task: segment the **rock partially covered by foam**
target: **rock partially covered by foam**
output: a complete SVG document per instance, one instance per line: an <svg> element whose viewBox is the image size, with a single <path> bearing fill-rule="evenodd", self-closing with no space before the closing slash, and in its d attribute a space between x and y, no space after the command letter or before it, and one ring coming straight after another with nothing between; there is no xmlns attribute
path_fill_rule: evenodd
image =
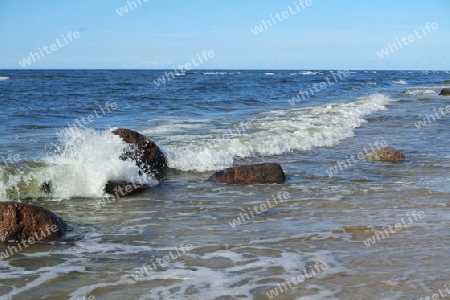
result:
<svg viewBox="0 0 450 300"><path fill-rule="evenodd" d="M120 158L124 160L131 159L135 161L137 166L147 174L154 174L157 179L161 179L164 178L167 168L167 161L164 155L158 146L153 142L138 132L123 128L119 128L112 131L113 134L120 136L125 143L132 144L134 145L130 150L125 151Z"/></svg>
<svg viewBox="0 0 450 300"><path fill-rule="evenodd" d="M280 165L276 163L265 163L261 164L248 165L239 167L230 168L214 173L208 180L219 183L238 184L266 183L284 183L286 177Z"/></svg>
<svg viewBox="0 0 450 300"><path fill-rule="evenodd" d="M405 156L399 151L391 147L386 147L378 149L370 154L367 158L368 161L372 162L376 161L389 162L399 162L405 160Z"/></svg>
<svg viewBox="0 0 450 300"><path fill-rule="evenodd" d="M442 89L439 95L448 96L450 96L450 88L446 88Z"/></svg>
<svg viewBox="0 0 450 300"><path fill-rule="evenodd" d="M29 243L33 243L39 240L44 239L57 238L63 236L67 229L66 222L61 218L49 210L39 206L26 203L14 202L0 202L0 242L27 240Z"/></svg>

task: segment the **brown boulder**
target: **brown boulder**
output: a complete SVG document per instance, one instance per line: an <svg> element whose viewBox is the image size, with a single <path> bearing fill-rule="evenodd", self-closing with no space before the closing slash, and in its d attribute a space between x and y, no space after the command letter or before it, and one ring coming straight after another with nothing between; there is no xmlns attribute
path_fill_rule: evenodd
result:
<svg viewBox="0 0 450 300"><path fill-rule="evenodd" d="M442 89L439 95L448 96L450 96L450 88L446 88Z"/></svg>
<svg viewBox="0 0 450 300"><path fill-rule="evenodd" d="M16 241L29 240L31 239L35 241L43 239L62 237L66 232L67 226L64 220L49 210L42 207L26 203L14 202L0 202L0 242L4 242L12 240Z"/></svg>
<svg viewBox="0 0 450 300"><path fill-rule="evenodd" d="M230 168L214 173L208 180L219 183L240 184L265 183L282 183L285 181L286 177L280 165L276 163L265 163L261 164L249 165L238 167Z"/></svg>
<svg viewBox="0 0 450 300"><path fill-rule="evenodd" d="M120 128L112 131L112 133L121 137L124 142L135 145L134 149L127 151L121 156L121 159L125 160L129 158L133 159L138 167L148 174L154 174L157 179L161 179L164 177L167 167L167 161L164 155L160 149L155 143L139 133L128 129Z"/></svg>
<svg viewBox="0 0 450 300"><path fill-rule="evenodd" d="M105 187L105 192L109 194L114 195L117 197L121 197L136 194L144 191L149 187L145 184L138 184L121 181L119 182L112 182L108 181Z"/></svg>
<svg viewBox="0 0 450 300"><path fill-rule="evenodd" d="M378 149L370 154L367 158L367 160L371 162L375 161L390 162L397 162L405 160L405 156L399 151L391 147L384 147L386 148L382 148Z"/></svg>

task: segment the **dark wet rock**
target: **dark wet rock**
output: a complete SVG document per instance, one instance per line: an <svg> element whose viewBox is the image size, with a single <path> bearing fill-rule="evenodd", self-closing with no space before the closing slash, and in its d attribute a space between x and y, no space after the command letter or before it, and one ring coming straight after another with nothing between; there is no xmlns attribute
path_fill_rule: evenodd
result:
<svg viewBox="0 0 450 300"><path fill-rule="evenodd" d="M154 174L157 179L163 179L167 169L167 161L164 155L160 149L155 143L136 131L129 130L129 129L120 128L112 131L112 133L121 137L124 142L135 145L134 149L125 152L120 158L124 160L129 159L133 159L138 167L148 174Z"/></svg>
<svg viewBox="0 0 450 300"><path fill-rule="evenodd" d="M146 190L149 187L145 184L138 184L121 181L119 182L108 182L105 187L105 192L109 194L114 195L117 197L121 197L140 193Z"/></svg>
<svg viewBox="0 0 450 300"><path fill-rule="evenodd" d="M389 162L397 162L405 160L405 156L399 151L391 147L386 147L378 149L370 154L367 158L368 161L372 162L376 161Z"/></svg>
<svg viewBox="0 0 450 300"><path fill-rule="evenodd" d="M446 88L442 89L439 95L448 96L450 96L450 88Z"/></svg>
<svg viewBox="0 0 450 300"><path fill-rule="evenodd" d="M67 229L66 222L61 218L49 210L42 207L26 203L16 202L0 202L0 242L29 240L29 243L33 243L38 240L44 239L57 238L63 236Z"/></svg>
<svg viewBox="0 0 450 300"><path fill-rule="evenodd" d="M49 182L45 182L41 184L40 189L43 192L47 194L47 195L51 193L52 187L52 185L50 181Z"/></svg>
<svg viewBox="0 0 450 300"><path fill-rule="evenodd" d="M248 165L239 167L230 168L214 173L208 180L219 183L240 184L265 183L284 183L286 177L280 165L276 163L265 163L261 164Z"/></svg>

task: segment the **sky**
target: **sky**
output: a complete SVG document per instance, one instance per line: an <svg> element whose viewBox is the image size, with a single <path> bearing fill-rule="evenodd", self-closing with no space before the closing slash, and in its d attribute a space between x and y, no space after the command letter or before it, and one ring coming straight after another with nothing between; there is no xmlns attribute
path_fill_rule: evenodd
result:
<svg viewBox="0 0 450 300"><path fill-rule="evenodd" d="M214 0L166 1L146 0L84 0L72 1L50 0L0 0L0 69L177 69L180 64L184 66L189 63L197 69L292 69L307 70L311 69L348 70L450 70L450 0L240 0L218 1ZM201 55L210 51L211 56Z"/></svg>

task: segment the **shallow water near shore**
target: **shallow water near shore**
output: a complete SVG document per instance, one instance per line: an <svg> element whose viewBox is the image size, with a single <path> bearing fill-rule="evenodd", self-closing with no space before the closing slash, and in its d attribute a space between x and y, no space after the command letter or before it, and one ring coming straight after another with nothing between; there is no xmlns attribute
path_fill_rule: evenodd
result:
<svg viewBox="0 0 450 300"><path fill-rule="evenodd" d="M450 97L437 96L450 74L443 71L352 71L348 77L293 105L288 101L298 93L324 81L338 71L198 71L179 76L158 88L153 83L164 71L1 71L10 79L0 82L4 110L0 114L5 127L0 136L0 200L16 200L41 205L53 211L66 220L70 228L67 236L58 240L36 243L0 261L0 299L80 299L91 296L97 299L271 299L331 299L419 299L445 290L450 281L444 265L449 258L448 250L449 141L449 116L435 113L450 104ZM107 131L116 126L139 131L155 141L165 153L171 168L166 180L160 182L146 178L151 186L144 194L116 199L105 198L102 188L107 180L130 180L140 175L133 164L121 161L117 157L124 145ZM212 172L235 165L277 161L288 176L285 184L223 185L206 181ZM359 161L352 164L338 164L382 141L406 154L406 161L394 164ZM82 127L74 127L61 137L57 133L106 106L116 102L117 107ZM266 211L251 217L249 212L281 194L288 195ZM319 262L328 267L301 282L290 279L310 273ZM55 190L49 196L39 190L39 185L50 180ZM1 244L1 253L15 244ZM337 166L337 172L331 175L326 171ZM16 153L20 159L4 161ZM144 264L155 267L142 272Z"/></svg>

